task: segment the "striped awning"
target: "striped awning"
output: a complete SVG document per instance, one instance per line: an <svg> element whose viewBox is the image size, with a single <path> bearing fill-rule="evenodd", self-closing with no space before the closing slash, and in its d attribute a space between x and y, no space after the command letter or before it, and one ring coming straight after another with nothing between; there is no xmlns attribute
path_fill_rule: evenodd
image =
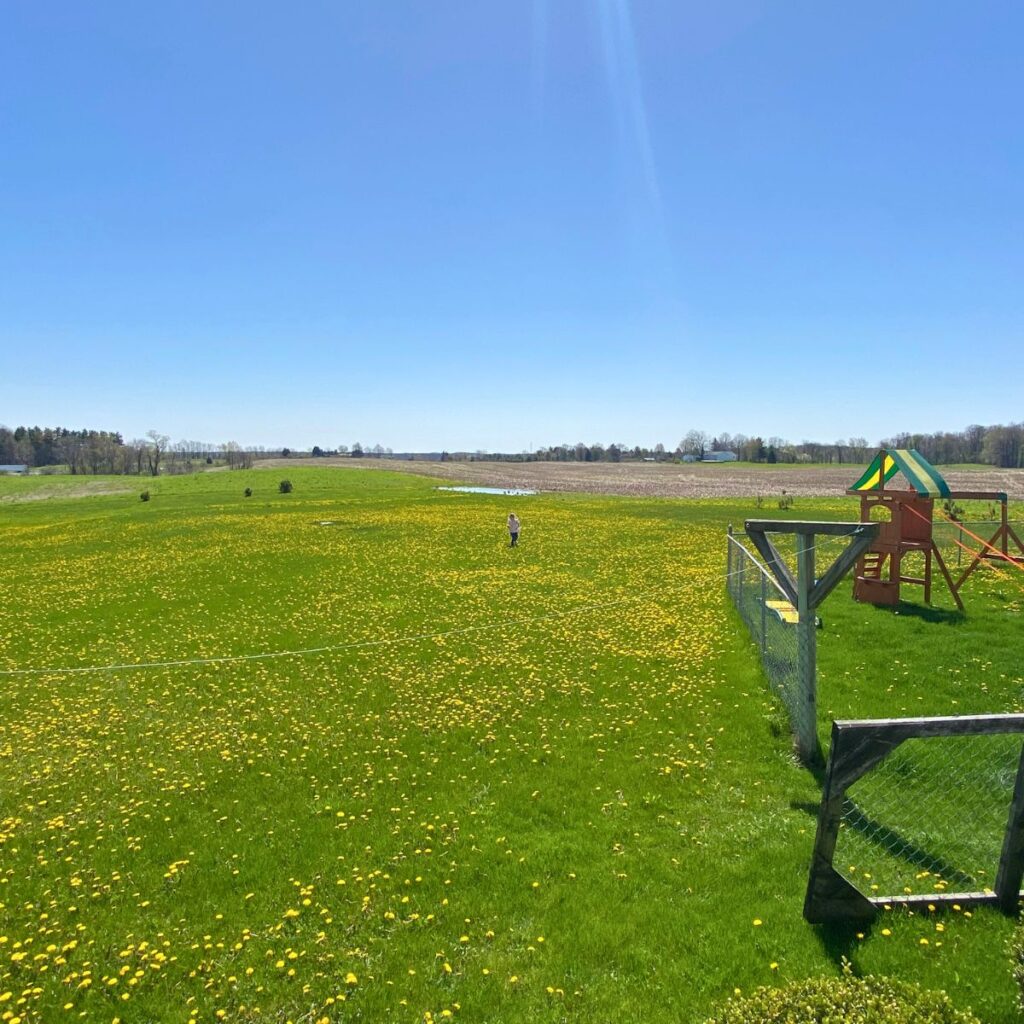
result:
<svg viewBox="0 0 1024 1024"><path fill-rule="evenodd" d="M950 497L950 490L945 481L935 468L916 450L894 450L880 450L861 478L850 489L854 491L865 491L876 490L886 483L898 472L902 472L912 488L922 497Z"/></svg>

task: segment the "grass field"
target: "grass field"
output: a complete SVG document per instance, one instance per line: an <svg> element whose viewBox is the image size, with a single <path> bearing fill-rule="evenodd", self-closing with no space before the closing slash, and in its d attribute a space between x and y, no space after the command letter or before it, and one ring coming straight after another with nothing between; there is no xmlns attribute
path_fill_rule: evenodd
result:
<svg viewBox="0 0 1024 1024"><path fill-rule="evenodd" d="M841 962L944 989L991 1024L1017 1019L1006 949L1012 923L996 913L894 915L862 933L808 927L800 916L819 788L796 763L744 628L725 596L725 525L755 514L754 500L677 501L560 494L517 499L437 492L430 479L379 472L294 468L294 493L277 494L278 469L142 481L128 493L71 492L62 481L0 479L2 670L173 662L329 647L306 655L77 673L0 676L0 1017L7 1021L579 1021L697 1022L733 991L841 970ZM990 574L971 585L967 618L906 610L901 616L853 604L846 583L827 601L819 644L821 732L831 717L1016 710L1023 688L1020 581ZM791 517L853 518L850 501L799 499ZM520 548L508 550L503 518L513 506L524 522Z"/></svg>

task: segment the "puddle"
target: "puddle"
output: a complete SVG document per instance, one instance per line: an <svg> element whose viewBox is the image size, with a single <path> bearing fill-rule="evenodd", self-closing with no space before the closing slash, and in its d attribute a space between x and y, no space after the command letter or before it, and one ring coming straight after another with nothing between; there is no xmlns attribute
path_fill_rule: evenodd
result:
<svg viewBox="0 0 1024 1024"><path fill-rule="evenodd" d="M536 495L538 491L526 489L516 489L512 488L508 489L474 486L439 486L434 489L445 491L450 491L466 493L499 495L512 496L525 496Z"/></svg>

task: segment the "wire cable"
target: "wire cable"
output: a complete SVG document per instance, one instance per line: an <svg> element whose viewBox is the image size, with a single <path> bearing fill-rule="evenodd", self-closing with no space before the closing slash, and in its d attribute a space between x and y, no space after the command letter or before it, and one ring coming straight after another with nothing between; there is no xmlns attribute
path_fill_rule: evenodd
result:
<svg viewBox="0 0 1024 1024"><path fill-rule="evenodd" d="M561 611L449 629L324 645L314 647L257 653L90 666L68 666L8 669L0 670L0 677L11 677L88 674L248 662L314 655L346 650L413 643L418 641L492 630L506 627L562 618L594 610L608 608L643 600L655 594L653 589L611 601L590 603ZM660 595L689 591L700 585L689 584L676 587L659 589L656 593ZM725 581L745 570L740 570L715 576L707 581L707 586ZM839 538L855 535L855 530Z"/></svg>

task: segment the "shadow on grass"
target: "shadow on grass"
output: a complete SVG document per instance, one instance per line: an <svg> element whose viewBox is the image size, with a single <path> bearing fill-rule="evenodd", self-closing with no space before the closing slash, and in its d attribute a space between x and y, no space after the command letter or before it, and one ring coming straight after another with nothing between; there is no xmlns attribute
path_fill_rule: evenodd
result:
<svg viewBox="0 0 1024 1024"><path fill-rule="evenodd" d="M848 962L856 976L861 974L856 958L856 950L870 934L873 926L869 923L852 924L845 922L835 922L812 927L825 953L840 969Z"/></svg>
<svg viewBox="0 0 1024 1024"><path fill-rule="evenodd" d="M847 798L844 805L843 819L846 829L859 834L894 859L903 861L916 869L929 871L951 885L972 886L977 885L977 879L953 865L939 856L924 849L897 831L866 815L856 803ZM790 809L802 811L817 819L819 811L819 804L804 801L791 801Z"/></svg>
<svg viewBox="0 0 1024 1024"><path fill-rule="evenodd" d="M910 618L916 618L928 623L955 626L966 622L966 614L956 609L946 609L923 605L910 604L901 601L895 608L876 607L877 611L890 615L897 615Z"/></svg>

